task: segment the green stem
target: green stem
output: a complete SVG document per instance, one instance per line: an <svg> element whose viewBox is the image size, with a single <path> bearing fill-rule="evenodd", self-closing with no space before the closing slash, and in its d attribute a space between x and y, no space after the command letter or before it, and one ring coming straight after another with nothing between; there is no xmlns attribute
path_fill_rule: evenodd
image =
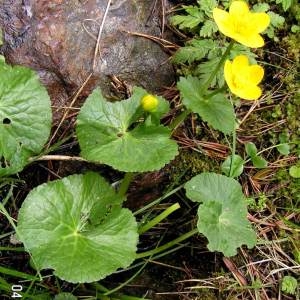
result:
<svg viewBox="0 0 300 300"><path fill-rule="evenodd" d="M173 131L179 126L192 111L188 109L184 109L170 124L168 127Z"/></svg>
<svg viewBox="0 0 300 300"><path fill-rule="evenodd" d="M0 247L0 251L14 251L19 252L23 252L26 250L22 247Z"/></svg>
<svg viewBox="0 0 300 300"><path fill-rule="evenodd" d="M103 295L106 296L110 295L116 292L125 286L133 280L141 273L148 263L148 261L146 261L140 269L132 276L127 280L115 288L109 291L104 293Z"/></svg>
<svg viewBox="0 0 300 300"><path fill-rule="evenodd" d="M5 208L3 204L0 201L0 213L2 213L7 219L17 234L18 236L18 230L14 222L15 220L10 216L8 212ZM39 276L40 281L42 281L42 277L39 271L37 271L37 275ZM33 258L30 253L30 257L32 258L33 262L34 262ZM24 242L23 243L26 249L26 246ZM5 200L2 202L6 202Z"/></svg>
<svg viewBox="0 0 300 300"><path fill-rule="evenodd" d="M226 91L227 87L224 83L224 85L222 87L209 94L204 97L207 99L209 99L213 97L213 96L217 94L222 93L225 91Z"/></svg>
<svg viewBox="0 0 300 300"><path fill-rule="evenodd" d="M146 224L139 229L138 233L141 234L142 234L150 229L160 222L168 216L175 211L180 208L180 205L177 203L176 203L169 207L160 214L153 219L151 220Z"/></svg>
<svg viewBox="0 0 300 300"><path fill-rule="evenodd" d="M211 83L215 77L217 73L221 67L224 63L234 44L234 42L232 39L230 43L227 47L227 48L223 54L218 64L214 70L211 74L207 81L203 86L202 91L203 89L204 93L208 90Z"/></svg>
<svg viewBox="0 0 300 300"><path fill-rule="evenodd" d="M145 206L133 213L135 216L139 214L143 213L152 207L158 204L165 199L169 197L177 192L181 189L182 189L183 185L180 185L180 186L167 193L161 197L153 201L147 205Z"/></svg>
<svg viewBox="0 0 300 300"><path fill-rule="evenodd" d="M127 174L126 172L124 179L123 179L119 189L118 194L120 196L125 196L126 193L130 184L133 179L135 175L135 173L128 172Z"/></svg>
<svg viewBox="0 0 300 300"><path fill-rule="evenodd" d="M163 251L174 246L175 245L181 242L198 233L199 233L198 229L196 228L182 235L176 239L165 244L152 250L146 251L147 252L137 253L136 255L136 259L143 258L145 257L154 255Z"/></svg>
<svg viewBox="0 0 300 300"><path fill-rule="evenodd" d="M231 161L230 166L229 177L231 177L233 172L233 165L234 157L236 150L236 129L234 129L232 136L233 140L231 152L232 152L231 155Z"/></svg>

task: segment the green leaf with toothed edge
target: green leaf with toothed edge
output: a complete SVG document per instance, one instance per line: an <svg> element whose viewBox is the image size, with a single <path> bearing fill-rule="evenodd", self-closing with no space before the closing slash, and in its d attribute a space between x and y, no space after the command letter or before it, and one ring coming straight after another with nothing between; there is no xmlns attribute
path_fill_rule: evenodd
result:
<svg viewBox="0 0 300 300"><path fill-rule="evenodd" d="M113 103L107 102L104 98L99 90L95 90L88 98L82 108L78 116L76 129L77 135L81 150L81 155L86 159L91 161L103 163L109 165L118 170L128 172L141 172L158 170L171 161L178 154L178 147L175 141L170 139L171 132L168 128L158 124L157 120L167 111L169 107L166 100L158 96L159 105L156 111L151 115L152 121L148 117L146 123L139 123L135 122L145 113L141 110L140 104L142 97L148 93L141 88L135 88L132 95L129 99Z"/></svg>
<svg viewBox="0 0 300 300"><path fill-rule="evenodd" d="M50 99L45 88L41 84L35 72L27 68L18 66L13 67L8 65L2 60L0 60L0 158L1 162L0 167L0 176L6 176L21 171L23 167L27 164L30 157L39 154L47 140L50 133L52 117Z"/></svg>
<svg viewBox="0 0 300 300"><path fill-rule="evenodd" d="M240 184L232 178L213 173L203 173L192 178L185 186L187 197L195 202L200 202L198 210L198 221L197 225L199 232L205 235L209 241L208 248L211 251L220 251L226 256L234 256L237 252L237 248L243 245L247 245L250 249L256 244L256 235L252 228L250 223L247 219L247 207L244 195Z"/></svg>
<svg viewBox="0 0 300 300"><path fill-rule="evenodd" d="M195 77L189 76L187 78L181 77L177 84L179 90L181 95L183 104L189 109L196 113L205 121L211 126L215 129L220 131L226 134L230 134L234 130L235 122L235 115L233 107L228 99L222 94L217 94L209 98L205 97L203 94L202 87L203 85L199 79Z"/></svg>
<svg viewBox="0 0 300 300"><path fill-rule="evenodd" d="M73 175L41 185L31 191L25 199L19 212L17 231L20 239L31 254L37 269L54 269L54 274L64 280L75 283L91 282L100 280L120 268L125 268L135 260L138 237L136 220L129 210L121 207L123 200L102 177L95 173L90 172L83 175Z"/></svg>

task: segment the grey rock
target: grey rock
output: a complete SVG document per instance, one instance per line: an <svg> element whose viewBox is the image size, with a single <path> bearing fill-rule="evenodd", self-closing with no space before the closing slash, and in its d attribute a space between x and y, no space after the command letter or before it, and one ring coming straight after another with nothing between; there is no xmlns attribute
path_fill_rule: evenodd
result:
<svg viewBox="0 0 300 300"><path fill-rule="evenodd" d="M100 86L107 96L112 96L112 81L129 88L135 85L141 86L152 92L156 92L169 85L174 81L174 72L167 55L160 45L149 39L144 37L133 35L133 32L154 36L161 36L160 19L161 1L145 0L113 0L104 23L99 47L100 51L96 57L94 68L93 67L95 49L97 37L107 4L105 0L71 0L67 1L59 0L2 0L0 4L0 24L4 37L4 43L1 50L9 63L27 66L38 71L41 79L49 91L53 105L58 110L55 119L59 115L58 111L65 105L93 71L93 75L83 90L79 99L83 100L96 86Z"/></svg>

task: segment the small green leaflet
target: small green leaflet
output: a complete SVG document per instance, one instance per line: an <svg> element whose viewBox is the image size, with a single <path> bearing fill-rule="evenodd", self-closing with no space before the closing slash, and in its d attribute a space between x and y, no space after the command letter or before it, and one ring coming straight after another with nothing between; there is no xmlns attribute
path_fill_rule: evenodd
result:
<svg viewBox="0 0 300 300"><path fill-rule="evenodd" d="M198 7L194 6L184 6L185 5L182 6L187 14L188 15L176 15L172 17L171 18L171 23L176 26L176 25L181 29L191 29L199 25L204 19L204 15Z"/></svg>
<svg viewBox="0 0 300 300"><path fill-rule="evenodd" d="M258 155L257 154L257 149L254 143L250 142L249 142L245 144L245 148L246 152L250 157L253 164L256 168L263 168L267 167L268 163L264 158Z"/></svg>
<svg viewBox="0 0 300 300"><path fill-rule="evenodd" d="M253 157L257 155L257 148L255 144L251 142L247 142L245 145L245 149L247 154L251 157Z"/></svg>
<svg viewBox="0 0 300 300"><path fill-rule="evenodd" d="M116 194L107 182L96 173L89 172L83 175L73 175L41 185L31 191L25 199L19 212L17 232L26 249L31 253L34 263L38 269L54 269L54 274L64 280L75 283L91 282L100 280L120 268L124 268L130 265L135 258L136 248L138 239L137 224L133 215L129 210L121 207L124 199Z"/></svg>
<svg viewBox="0 0 300 300"><path fill-rule="evenodd" d="M136 123L139 118L143 113L140 106L141 99L147 92L141 88L135 88L132 97L126 100L113 103L107 102L98 89L89 96L78 115L76 131L81 149L81 155L88 160L107 164L118 170L128 172L141 172L158 170L171 161L178 154L178 147L175 141L170 139L171 132L167 127L157 124L157 120L168 108L167 101L158 96L159 104L163 109L158 108L156 113L154 122Z"/></svg>
<svg viewBox="0 0 300 300"><path fill-rule="evenodd" d="M195 77L189 76L187 78L181 77L177 84L179 90L182 98L183 104L189 109L198 114L205 121L211 126L215 129L220 131L226 134L230 134L234 130L235 122L235 115L233 107L228 99L222 94L217 94L213 96L209 99L202 95L202 85L199 79Z"/></svg>
<svg viewBox="0 0 300 300"><path fill-rule="evenodd" d="M205 49L196 47L192 45L186 45L186 46L179 48L176 52L172 58L172 62L176 64L185 63L191 64L192 63L195 61L200 60L205 57L206 53Z"/></svg>
<svg viewBox="0 0 300 300"><path fill-rule="evenodd" d="M47 140L50 133L52 117L50 99L46 90L41 84L35 72L27 68L18 66L12 67L1 61L0 66L0 157L1 161L0 170L0 176L6 176L21 171L23 167L27 164L30 157L40 152Z"/></svg>
<svg viewBox="0 0 300 300"><path fill-rule="evenodd" d="M283 10L286 11L292 6L293 0L276 0L276 4L277 4L281 3L282 5Z"/></svg>
<svg viewBox="0 0 300 300"><path fill-rule="evenodd" d="M222 171L226 176L231 177L237 177L241 175L243 171L245 161L243 160L241 156L235 154L227 157L225 161L222 163L221 167Z"/></svg>
<svg viewBox="0 0 300 300"><path fill-rule="evenodd" d="M214 70L217 66L219 62L219 57L215 57L215 54L220 51L217 51L213 50L209 52L208 56L209 60L201 63L198 65L195 71L195 75L198 75L201 83L203 85L207 82L211 74L212 70ZM224 84L223 68L220 68L210 85L210 87L215 87L216 85L221 88ZM213 58L209 58L210 56Z"/></svg>
<svg viewBox="0 0 300 300"><path fill-rule="evenodd" d="M218 5L216 0L197 0L197 3L201 9L201 10L205 12L205 13L208 17L212 17L212 14L213 8L217 7L217 5Z"/></svg>
<svg viewBox="0 0 300 300"><path fill-rule="evenodd" d="M293 165L295 166L291 166L289 170L289 173L291 177L296 178L300 178L300 166Z"/></svg>
<svg viewBox="0 0 300 300"><path fill-rule="evenodd" d="M179 48L172 58L172 61L177 64L182 63L187 63L191 64L195 61L203 59L211 50L217 48L217 45L213 40L209 39L204 39L200 40L198 39L194 39L186 43L186 46Z"/></svg>
<svg viewBox="0 0 300 300"><path fill-rule="evenodd" d="M211 37L213 34L214 33L218 31L218 28L216 24L213 20L206 20L201 28L200 32L200 36L203 37Z"/></svg>
<svg viewBox="0 0 300 300"><path fill-rule="evenodd" d="M195 202L200 202L198 210L198 221L197 225L199 232L205 235L209 241L208 248L211 251L220 251L226 256L232 256L238 253L236 249L244 244L251 248L256 244L256 235L252 228L250 223L247 219L247 207L245 198L240 185L236 180L225 176L213 173L203 173L192 178L185 186L187 197Z"/></svg>
<svg viewBox="0 0 300 300"><path fill-rule="evenodd" d="M258 3L254 5L253 4L252 11L255 12L267 12L270 8L269 4L265 3Z"/></svg>

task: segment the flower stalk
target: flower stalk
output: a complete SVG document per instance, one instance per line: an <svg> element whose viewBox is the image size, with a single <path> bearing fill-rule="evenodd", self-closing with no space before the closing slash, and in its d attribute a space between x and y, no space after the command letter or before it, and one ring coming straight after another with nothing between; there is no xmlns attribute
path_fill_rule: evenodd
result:
<svg viewBox="0 0 300 300"><path fill-rule="evenodd" d="M199 233L198 229L196 228L195 228L190 231L171 241L161 246L149 251L138 253L136 255L136 259L142 258L154 255L168 249L185 240L198 233Z"/></svg>
<svg viewBox="0 0 300 300"><path fill-rule="evenodd" d="M207 81L203 86L203 90L205 94L209 88L210 85L213 80L221 67L222 67L224 63L231 51L234 44L234 42L232 39L231 41L227 47L220 60L218 64L214 70L211 74Z"/></svg>
<svg viewBox="0 0 300 300"><path fill-rule="evenodd" d="M138 233L141 234L145 233L147 231L152 228L159 223L168 216L175 211L180 208L180 204L176 203L169 207L160 214L153 219L151 220L139 229Z"/></svg>

